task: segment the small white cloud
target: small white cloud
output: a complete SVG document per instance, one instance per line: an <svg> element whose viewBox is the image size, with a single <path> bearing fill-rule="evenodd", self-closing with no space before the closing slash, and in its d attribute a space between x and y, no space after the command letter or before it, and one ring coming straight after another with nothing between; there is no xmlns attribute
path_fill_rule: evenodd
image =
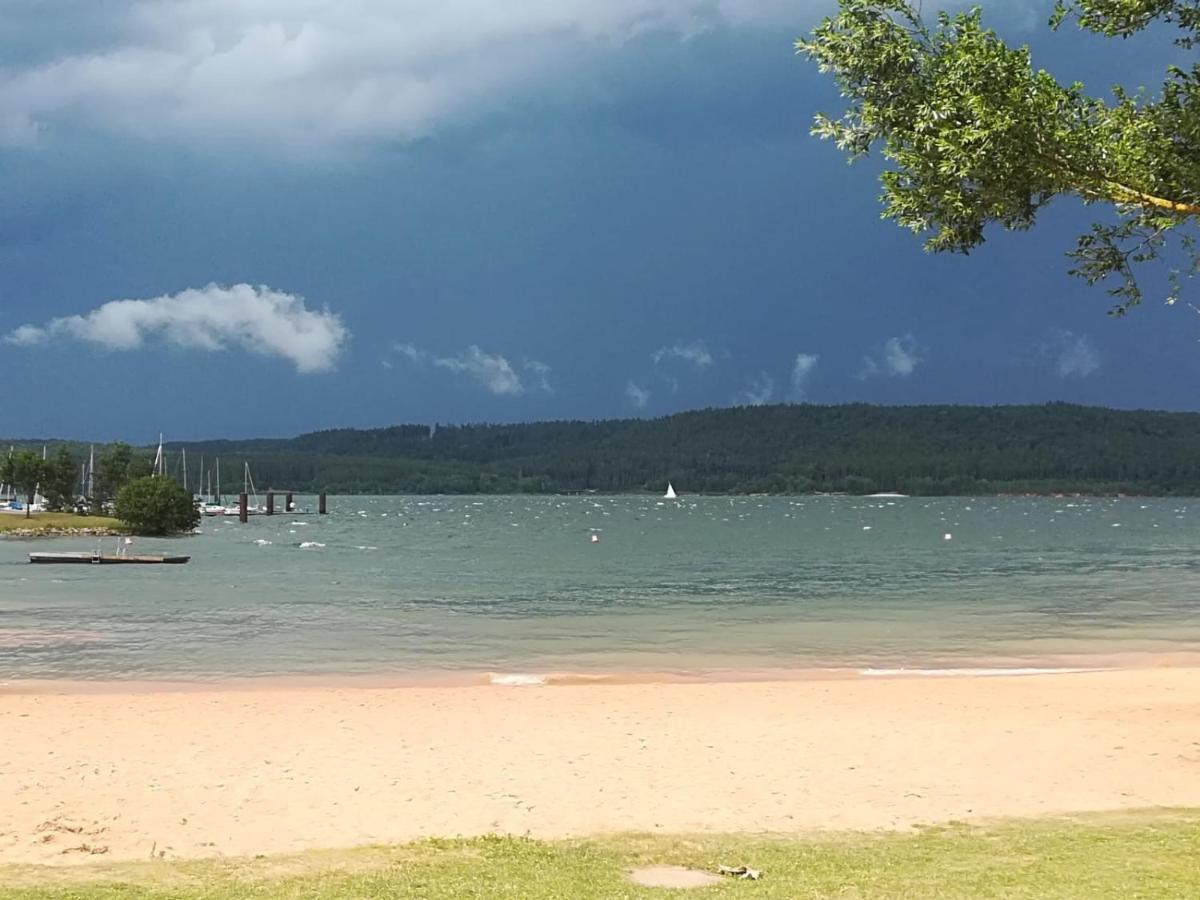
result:
<svg viewBox="0 0 1200 900"><path fill-rule="evenodd" d="M1100 354L1093 342L1086 336L1067 330L1053 330L1039 345L1039 354L1043 360L1049 361L1057 375L1062 378L1075 377L1084 378L1096 373L1101 367Z"/></svg>
<svg viewBox="0 0 1200 900"><path fill-rule="evenodd" d="M387 370L390 370L394 367L392 362L386 359L381 359L380 361L381 367Z"/></svg>
<svg viewBox="0 0 1200 900"><path fill-rule="evenodd" d="M429 356L425 351L421 350L410 343L400 343L398 342L393 344L393 350L399 354L405 357L414 363L423 363L428 361Z"/></svg>
<svg viewBox="0 0 1200 900"><path fill-rule="evenodd" d="M299 372L308 373L332 369L349 334L334 312L308 310L302 297L273 290L269 287L238 284L226 287L213 284L151 299L111 301L84 315L55 318L40 326L22 325L4 338L10 344L30 345L61 337L93 343L111 350L134 350L155 337L177 347L214 352L237 348L264 355L282 357L291 361Z"/></svg>
<svg viewBox="0 0 1200 900"><path fill-rule="evenodd" d="M656 366L661 364L665 361L675 359L690 363L698 369L703 369L713 364L713 358L703 340L696 340L688 344L678 343L674 345L661 347L650 356Z"/></svg>
<svg viewBox="0 0 1200 900"><path fill-rule="evenodd" d="M884 344L882 357L879 361L869 355L863 358L863 366L857 377L861 380L883 374L892 377L908 377L925 359L925 349L918 344L911 333L887 339Z"/></svg>
<svg viewBox="0 0 1200 900"><path fill-rule="evenodd" d="M424 349L407 342L397 342L392 345L393 351L415 365L421 366L430 365L464 376L474 381L493 394L504 396L514 396L524 394L531 390L554 393L549 378L551 368L540 361L524 358L518 368L527 375L524 379L517 369L504 355L484 352L478 345L471 345L456 355L437 356Z"/></svg>
<svg viewBox="0 0 1200 900"><path fill-rule="evenodd" d="M734 402L742 405L759 406L769 403L774 395L775 387L774 380L765 372L761 372L751 383L751 384L734 398Z"/></svg>
<svg viewBox="0 0 1200 900"><path fill-rule="evenodd" d="M645 409L651 397L651 392L631 380L626 383L625 392L626 397L635 408L640 410Z"/></svg>
<svg viewBox="0 0 1200 900"><path fill-rule="evenodd" d="M478 383L491 393L503 396L511 396L523 394L526 389L523 381L507 359L503 355L486 353L476 345L471 345L456 356L433 359L433 365L467 376Z"/></svg>
<svg viewBox="0 0 1200 900"><path fill-rule="evenodd" d="M550 366L539 361L526 358L522 360L522 369L529 375L537 389L547 393L553 393L553 389L549 381Z"/></svg>
<svg viewBox="0 0 1200 900"><path fill-rule="evenodd" d="M791 374L791 395L794 400L801 400L805 398L808 382L819 361L818 354L799 353L796 357Z"/></svg>
<svg viewBox="0 0 1200 900"><path fill-rule="evenodd" d="M878 363L872 358L868 356L863 356L862 367L856 377L860 380L864 380L879 375L881 371Z"/></svg>
<svg viewBox="0 0 1200 900"><path fill-rule="evenodd" d="M885 342L884 357L885 367L889 374L895 376L909 376L922 361L922 353L911 333L901 337L892 337Z"/></svg>

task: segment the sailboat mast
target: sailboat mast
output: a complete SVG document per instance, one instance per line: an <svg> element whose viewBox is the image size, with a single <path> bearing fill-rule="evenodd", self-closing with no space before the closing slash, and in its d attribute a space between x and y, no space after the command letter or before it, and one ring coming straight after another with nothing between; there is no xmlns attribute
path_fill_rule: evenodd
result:
<svg viewBox="0 0 1200 900"><path fill-rule="evenodd" d="M43 499L40 495L40 479L35 485L33 504L37 505L42 503ZM42 459L43 463L47 460L47 446L43 445Z"/></svg>
<svg viewBox="0 0 1200 900"><path fill-rule="evenodd" d="M217 487L216 502L220 504L223 503L223 496L221 492L220 479L220 469L219 456L216 460L216 483Z"/></svg>
<svg viewBox="0 0 1200 900"><path fill-rule="evenodd" d="M86 487L86 495L90 500L94 495L94 443L90 448L88 467L88 475Z"/></svg>
<svg viewBox="0 0 1200 900"><path fill-rule="evenodd" d="M181 463L183 482L183 487L186 491L188 488L186 453L186 448L181 448L181 455L182 459Z"/></svg>
<svg viewBox="0 0 1200 900"><path fill-rule="evenodd" d="M165 474L165 462L163 454L163 436L161 432L153 467L153 475L160 476Z"/></svg>

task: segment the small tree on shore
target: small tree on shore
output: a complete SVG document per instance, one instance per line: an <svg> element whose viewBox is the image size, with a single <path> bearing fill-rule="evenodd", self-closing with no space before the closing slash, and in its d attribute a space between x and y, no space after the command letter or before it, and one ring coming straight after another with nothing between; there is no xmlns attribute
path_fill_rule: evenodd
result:
<svg viewBox="0 0 1200 900"><path fill-rule="evenodd" d="M75 460L66 445L60 445L52 457L43 463L41 491L46 500L47 508L54 511L70 509L74 506L77 473Z"/></svg>
<svg viewBox="0 0 1200 900"><path fill-rule="evenodd" d="M10 452L0 465L0 482L11 485L14 491L25 497L25 511L27 519L31 514L31 509L39 486L43 481L47 468L47 463L35 451L22 449L14 452Z"/></svg>
<svg viewBox="0 0 1200 900"><path fill-rule="evenodd" d="M143 535L160 535L189 532L199 524L200 514L190 494L171 478L149 476L131 480L121 488L117 495L114 507L114 514L135 533Z"/></svg>

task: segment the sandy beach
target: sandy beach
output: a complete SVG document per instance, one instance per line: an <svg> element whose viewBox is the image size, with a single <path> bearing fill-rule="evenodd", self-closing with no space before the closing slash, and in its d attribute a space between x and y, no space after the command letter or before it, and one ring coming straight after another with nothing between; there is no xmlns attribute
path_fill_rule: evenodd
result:
<svg viewBox="0 0 1200 900"><path fill-rule="evenodd" d="M383 688L301 685L177 690L147 686L92 688L11 683L0 688L0 862L64 863L94 859L242 855L491 832L553 837L628 830L797 832L815 828L908 829L915 823L1140 807L1200 805L1200 668L1154 668L1020 677L898 677L686 684L660 683L526 687L457 686Z"/></svg>

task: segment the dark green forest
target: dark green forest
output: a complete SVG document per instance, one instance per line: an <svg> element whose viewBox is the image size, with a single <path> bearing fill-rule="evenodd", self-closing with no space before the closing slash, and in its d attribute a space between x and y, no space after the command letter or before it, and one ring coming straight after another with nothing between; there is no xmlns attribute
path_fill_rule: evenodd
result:
<svg viewBox="0 0 1200 900"><path fill-rule="evenodd" d="M784 405L698 410L660 418L461 426L415 424L368 430L340 429L315 432L288 439L217 440L167 444L170 474L180 476L181 450L186 447L190 486L195 486L203 456L206 471L220 458L226 494L240 490L244 462L248 461L259 492L268 488L339 493L452 493L661 492L669 479L681 493L899 492L916 495L1079 492L1097 494L1200 495L1200 414L1119 410L1054 403L1040 406L962 406ZM54 446L64 441L8 440L17 446ZM86 443L65 442L81 461L87 453Z"/></svg>

